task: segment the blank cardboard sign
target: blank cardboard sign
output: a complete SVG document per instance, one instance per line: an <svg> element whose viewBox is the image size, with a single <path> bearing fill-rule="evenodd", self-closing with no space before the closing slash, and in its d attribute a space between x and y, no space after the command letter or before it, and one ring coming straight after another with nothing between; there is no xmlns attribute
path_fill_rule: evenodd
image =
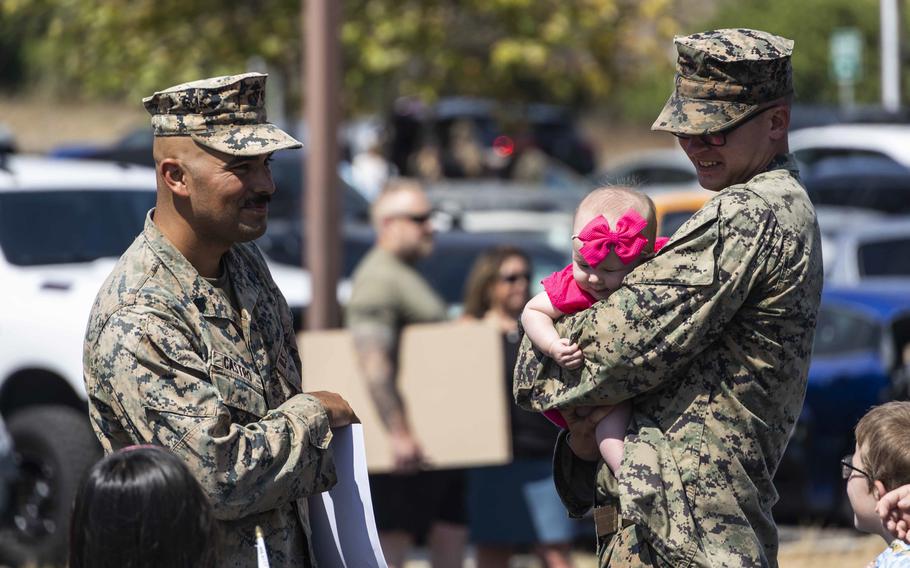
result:
<svg viewBox="0 0 910 568"><path fill-rule="evenodd" d="M404 331L401 343L399 385L413 429L431 465L438 468L504 464L511 460L511 449L508 412L510 402L505 386L502 340L496 328L480 322L451 322L408 326ZM389 471L393 464L387 436L361 374L350 333L345 330L302 333L298 338L302 367L304 391L328 390L339 393L348 401L363 423L369 471L374 473Z"/></svg>

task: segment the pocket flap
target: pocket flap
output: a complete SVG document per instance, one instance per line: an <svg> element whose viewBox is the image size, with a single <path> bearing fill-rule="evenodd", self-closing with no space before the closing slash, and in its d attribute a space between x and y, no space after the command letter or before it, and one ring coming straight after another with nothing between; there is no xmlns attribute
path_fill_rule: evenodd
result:
<svg viewBox="0 0 910 568"><path fill-rule="evenodd" d="M688 286L708 286L714 283L716 278L716 262L715 251L719 236L719 202L709 202L683 225L671 238L656 256L635 269L623 281L627 284L654 284Z"/></svg>
<svg viewBox="0 0 910 568"><path fill-rule="evenodd" d="M263 392L252 382L260 380L258 374L254 374L240 363L218 352L214 352L210 372L212 382L226 405L252 414L258 417L264 416L269 410Z"/></svg>

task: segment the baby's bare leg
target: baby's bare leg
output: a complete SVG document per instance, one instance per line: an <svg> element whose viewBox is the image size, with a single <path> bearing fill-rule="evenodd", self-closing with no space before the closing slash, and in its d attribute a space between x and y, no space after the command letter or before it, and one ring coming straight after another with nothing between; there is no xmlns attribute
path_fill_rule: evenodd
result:
<svg viewBox="0 0 910 568"><path fill-rule="evenodd" d="M602 458L614 474L618 472L622 461L624 440L630 417L631 403L627 401L615 406L612 411L597 424L595 432L597 442Z"/></svg>

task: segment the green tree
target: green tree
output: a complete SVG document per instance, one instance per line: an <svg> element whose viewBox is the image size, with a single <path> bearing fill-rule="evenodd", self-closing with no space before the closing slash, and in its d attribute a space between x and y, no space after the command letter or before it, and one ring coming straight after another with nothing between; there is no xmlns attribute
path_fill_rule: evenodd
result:
<svg viewBox="0 0 910 568"><path fill-rule="evenodd" d="M665 60L666 45L676 28L674 14L682 0L342 0L343 100L348 110L382 110L400 94L416 95L430 100L443 94L471 94L511 100L538 100L576 104L600 103L616 92L616 86L631 83L653 59ZM291 0L0 0L0 14L7 21L27 22L38 29L20 44L30 81L55 91L76 92L87 96L136 97L181 81L245 69L251 57L261 58L269 68L280 72L297 95L300 87L301 2Z"/></svg>
<svg viewBox="0 0 910 568"><path fill-rule="evenodd" d="M852 27L859 29L863 38L863 76L855 91L857 103L875 103L880 99L879 0L755 0L748 2L725 0L707 26L712 28L727 27L747 27L761 29L793 39L795 43L793 59L794 81L798 101L812 103L835 103L838 99L838 86L830 72L829 44L831 35L837 28Z"/></svg>

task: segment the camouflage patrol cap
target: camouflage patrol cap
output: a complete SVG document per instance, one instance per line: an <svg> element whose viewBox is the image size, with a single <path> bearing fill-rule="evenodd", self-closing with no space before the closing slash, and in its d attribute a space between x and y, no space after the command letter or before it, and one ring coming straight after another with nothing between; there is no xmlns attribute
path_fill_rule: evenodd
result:
<svg viewBox="0 0 910 568"><path fill-rule="evenodd" d="M199 144L224 153L237 156L251 156L265 154L281 149L302 147L301 143L276 126L267 122L264 105L266 74L258 73L248 73L237 75L209 78L173 86L143 99L146 110L152 115L151 122L155 136L189 136Z"/></svg>
<svg viewBox="0 0 910 568"><path fill-rule="evenodd" d="M793 93L791 59L794 41L762 31L747 29L722 29L674 38L678 53L675 89L651 129L691 135L715 133L729 128L747 119L761 109L761 105Z"/></svg>

